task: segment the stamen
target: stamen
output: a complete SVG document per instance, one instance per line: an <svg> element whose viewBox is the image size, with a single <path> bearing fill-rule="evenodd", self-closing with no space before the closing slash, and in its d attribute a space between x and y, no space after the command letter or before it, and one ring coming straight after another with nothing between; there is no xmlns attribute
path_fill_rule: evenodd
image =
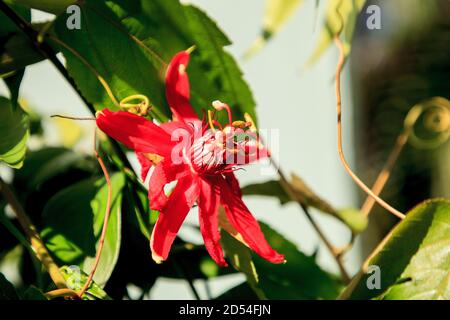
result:
<svg viewBox="0 0 450 320"><path fill-rule="evenodd" d="M214 125L218 126L220 129L221 130L224 128L222 126L218 121L214 119L212 120Z"/></svg>
<svg viewBox="0 0 450 320"><path fill-rule="evenodd" d="M246 127L252 125L247 123L249 122L247 122L239 120L237 121L234 121L232 124L232 126L238 128L242 129Z"/></svg>
<svg viewBox="0 0 450 320"><path fill-rule="evenodd" d="M221 111L221 110L226 109L226 110L228 114L229 125L232 125L233 121L232 120L232 113L230 107L226 104L220 101L220 100L216 100L212 102L212 105L216 110Z"/></svg>
<svg viewBox="0 0 450 320"><path fill-rule="evenodd" d="M244 119L249 123L251 124L249 126L251 131L257 131L257 129L255 123L250 115L251 114L245 113L244 114Z"/></svg>
<svg viewBox="0 0 450 320"><path fill-rule="evenodd" d="M208 110L208 122L211 129L214 134L216 131L216 130L213 123L213 119L212 116L213 118L212 111L210 110Z"/></svg>

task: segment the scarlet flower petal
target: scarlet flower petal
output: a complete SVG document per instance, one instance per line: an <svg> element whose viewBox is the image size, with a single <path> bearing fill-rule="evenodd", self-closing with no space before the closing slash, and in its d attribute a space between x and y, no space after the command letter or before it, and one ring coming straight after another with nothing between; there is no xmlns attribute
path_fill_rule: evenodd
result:
<svg viewBox="0 0 450 320"><path fill-rule="evenodd" d="M175 143L171 141L171 138L169 134L152 122L140 116L124 111L113 112L107 109L104 109L98 113L96 122L99 128L109 136L118 141L124 144L128 147L138 152L153 153L160 155L164 157L170 155L173 147Z"/></svg>
<svg viewBox="0 0 450 320"><path fill-rule="evenodd" d="M199 193L199 187L197 181L191 176L187 176L179 180L168 200L167 204L161 212L155 225L151 236L150 245L152 252L152 256L156 263L160 263L167 259L172 244L186 216L198 197Z"/></svg>
<svg viewBox="0 0 450 320"><path fill-rule="evenodd" d="M141 166L141 179L144 180L145 180L149 171L153 164L143 153L137 152L136 151L136 155L139 162Z"/></svg>
<svg viewBox="0 0 450 320"><path fill-rule="evenodd" d="M199 210L199 218L201 234L202 234L206 248L212 258L219 266L226 267L227 264L224 258L224 254L220 242L220 235L218 217L218 209L220 202L220 190L218 185L215 185L205 180L201 180L200 193L198 202Z"/></svg>
<svg viewBox="0 0 450 320"><path fill-rule="evenodd" d="M221 203L225 210L227 218L230 222L241 235L250 248L263 258L273 263L284 263L284 256L275 251L266 240L257 221L252 215L244 203L241 198L241 194L238 182L233 174L227 174L226 179L220 180L221 192Z"/></svg>
<svg viewBox="0 0 450 320"><path fill-rule="evenodd" d="M168 103L175 118L180 121L191 121L198 120L198 117L191 105L189 101L190 91L188 75L187 76L186 70L189 60L189 52L183 51L176 54L172 59L168 67L165 80L166 96Z"/></svg>
<svg viewBox="0 0 450 320"><path fill-rule="evenodd" d="M163 160L156 166L150 178L149 185L149 191L148 196L150 201L150 205L151 209L160 211L164 208L169 198L165 195L164 188L165 185L171 182L182 178L190 174L189 168L184 164L175 165L170 162L170 160Z"/></svg>

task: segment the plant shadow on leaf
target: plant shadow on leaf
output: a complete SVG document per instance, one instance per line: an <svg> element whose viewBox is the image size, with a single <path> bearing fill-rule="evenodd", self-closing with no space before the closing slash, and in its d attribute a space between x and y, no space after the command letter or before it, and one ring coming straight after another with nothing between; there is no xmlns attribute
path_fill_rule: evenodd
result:
<svg viewBox="0 0 450 320"><path fill-rule="evenodd" d="M48 248L53 254L60 265L80 265L88 274L97 251L100 234L102 229L106 205L107 193L107 186L103 179L92 178L77 183L57 193L47 204L43 212L44 228L41 233ZM121 202L122 198L121 191L125 182L124 174L116 173L111 176L112 195L111 214L101 259L94 278L100 286L104 286L112 272L117 261L120 246L121 212Z"/></svg>
<svg viewBox="0 0 450 320"><path fill-rule="evenodd" d="M342 288L342 284L337 277L322 270L317 264L314 256L308 256L297 249L296 245L285 238L267 225L260 222L260 226L268 241L275 250L285 255L286 260L286 264L273 264L252 253L253 261L257 275L248 274L248 269L243 269L247 276L249 286L254 290L252 295L238 294L235 292L237 296L247 299L253 299L256 294L261 299L261 290L266 299L298 299L302 300L321 299L332 299L336 298ZM242 250L250 251L243 244L233 238L229 237L229 241L233 241L233 244L227 244L228 247L233 246L240 247L240 250L233 252L238 252ZM240 285L241 290L248 292L248 286ZM237 287L230 290L238 291ZM222 297L228 295L226 292Z"/></svg>

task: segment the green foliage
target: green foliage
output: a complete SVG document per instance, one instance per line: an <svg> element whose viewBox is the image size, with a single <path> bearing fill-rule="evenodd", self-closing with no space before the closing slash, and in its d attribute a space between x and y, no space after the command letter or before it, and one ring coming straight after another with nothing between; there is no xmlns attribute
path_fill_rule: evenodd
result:
<svg viewBox="0 0 450 320"><path fill-rule="evenodd" d="M14 287L5 277L1 272L0 274L0 300L18 300L19 298L16 291Z"/></svg>
<svg viewBox="0 0 450 320"><path fill-rule="evenodd" d="M106 81L115 97L120 100L133 94L144 94L149 98L157 117L164 119L171 116L165 99L164 82L165 68L174 54L195 45L197 49L193 52L189 70L191 82L191 101L198 114L202 114L201 109L208 107L213 100L219 99L230 104L235 112L236 118L242 118L245 111L255 117L254 108L255 104L250 91L242 76L241 72L233 59L224 49L230 42L210 18L194 6L185 6L174 0L166 1L116 1L108 1L107 5L93 1L86 1L81 6L83 16L81 30L68 30L65 24L66 15L61 15L54 28L57 36L66 44L75 50L76 54L63 46L61 48L67 60L67 67L83 94L99 109L106 107L112 108L116 107L92 71L92 68ZM87 61L89 68L81 61Z"/></svg>
<svg viewBox="0 0 450 320"><path fill-rule="evenodd" d="M13 109L10 101L4 97L0 97L0 135L2 138L0 141L0 160L9 166L16 169L22 167L26 151L26 145L29 135L29 120L27 114L20 108Z"/></svg>
<svg viewBox="0 0 450 320"><path fill-rule="evenodd" d="M234 265L238 265L240 270L244 272L249 280L250 287L254 290L257 288L257 296L261 299L261 291L267 299L334 299L339 293L342 287L341 283L333 276L322 270L317 264L313 256L308 256L297 249L296 245L265 224L260 222L260 225L267 239L273 248L286 256L286 264L273 264L253 254L253 262L249 263L249 257L250 251L244 245L233 238L228 237L226 241L231 243L226 244L225 249L234 247L233 256L228 256ZM245 286L241 286L242 290L247 290ZM233 259L240 263L233 262ZM239 290L235 288L231 290Z"/></svg>
<svg viewBox="0 0 450 320"><path fill-rule="evenodd" d="M20 86L24 72L24 67L29 64L35 62L33 59L36 55L34 51L29 44L29 40L26 37L12 21L4 14L0 11L0 77L2 77L9 89L11 102L14 108L18 107L17 99L18 100ZM31 10L21 6L12 5L12 7L25 21L30 22L31 20Z"/></svg>
<svg viewBox="0 0 450 320"><path fill-rule="evenodd" d="M31 286L25 290L22 295L22 300L32 300L47 301L48 299L40 289L34 286Z"/></svg>
<svg viewBox="0 0 450 320"><path fill-rule="evenodd" d="M261 34L254 42L251 47L246 51L246 57L250 57L252 56L262 49L266 42L270 40L288 21L297 9L305 1L301 0L266 0L266 3Z"/></svg>
<svg viewBox="0 0 450 320"><path fill-rule="evenodd" d="M81 290L86 282L88 278L88 274L77 268L67 266L63 266L59 269L64 278L66 282L68 287L77 292ZM82 297L83 300L93 300L97 299L106 300L112 300L103 289L94 281L92 281Z"/></svg>
<svg viewBox="0 0 450 320"><path fill-rule="evenodd" d="M32 190L39 190L45 182L62 174L76 168L82 168L89 169L91 166L91 162L86 157L66 148L58 147L50 147L27 153L27 161L20 171L17 172L15 177L16 181L26 185L27 189Z"/></svg>
<svg viewBox="0 0 450 320"><path fill-rule="evenodd" d="M450 300L450 255L448 250L450 243L450 201L442 199L425 201L407 213L406 218L395 227L383 242L382 247L378 248L375 253L365 264L365 268L372 265L380 267L381 288L368 290L367 283L371 274L361 273L356 277L343 294L342 298L355 299L376 299L395 300L399 299L428 300Z"/></svg>
<svg viewBox="0 0 450 320"><path fill-rule="evenodd" d="M107 198L107 186L104 179L88 179L75 184L57 193L46 205L43 212L44 223L45 227L42 232L42 237L48 248L53 254L58 262L65 265L79 265L86 273L90 272L94 261L103 224ZM109 278L117 261L120 248L121 236L121 210L122 196L121 191L126 180L122 173L116 173L111 176L112 198L111 213L101 259L94 278L95 282L103 287Z"/></svg>
<svg viewBox="0 0 450 320"><path fill-rule="evenodd" d="M333 207L325 200L319 196L297 175L293 174L292 177L291 186L295 192L296 197L307 207L313 207L336 218L349 227L352 232L356 234L364 231L368 223L368 218L358 210L350 208L340 209L336 209ZM242 193L245 195L260 195L274 197L278 198L282 205L292 201L289 195L284 190L281 185L282 182L275 180L271 180L265 182L248 185L242 188Z"/></svg>
<svg viewBox="0 0 450 320"><path fill-rule="evenodd" d="M73 0L43 0L8 0L15 4L22 5L27 7L44 11L54 14L59 14L67 9L66 8L77 1Z"/></svg>
<svg viewBox="0 0 450 320"><path fill-rule="evenodd" d="M233 267L237 270L245 274L248 283L253 290L256 295L261 299L266 299L266 296L263 290L259 286L259 279L255 264L252 258L251 251L244 245L240 242L235 239L225 231L221 231L221 242L225 252L226 256Z"/></svg>
<svg viewBox="0 0 450 320"><path fill-rule="evenodd" d="M341 30L340 36L343 43L345 56L349 55L351 48L351 43L356 24L357 18L364 5L367 0L354 0L350 1L344 0L328 0L326 10L326 16L319 37L318 43L314 51L306 64L311 65L315 63L329 47L333 42L333 37Z"/></svg>

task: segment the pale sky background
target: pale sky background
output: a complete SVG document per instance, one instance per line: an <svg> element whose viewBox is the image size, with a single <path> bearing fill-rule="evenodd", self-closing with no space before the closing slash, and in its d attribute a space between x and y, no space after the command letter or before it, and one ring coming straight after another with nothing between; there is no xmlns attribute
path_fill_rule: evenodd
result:
<svg viewBox="0 0 450 320"><path fill-rule="evenodd" d="M260 129L279 129L280 139L278 160L285 173L294 172L301 176L317 193L339 208L357 205L355 187L341 166L336 149L334 85L332 81L337 55L334 48L329 50L316 65L306 71L302 68L315 46L320 27L322 9L316 18L315 0L307 0L281 32L257 55L246 61L242 59L243 54L259 33L264 10L264 0L193 0L188 2L196 4L212 17L234 43L228 49L237 59L252 90L256 101ZM337 266L296 204L290 204L280 207L278 200L264 197L247 197L245 201L256 217L267 223L293 242L305 253L311 254L319 247L318 262L324 269L337 273ZM75 115L89 115L82 102L70 87L49 63L43 61L28 68L21 86L21 95L44 115L59 113ZM159 279L150 294L150 298L167 299L193 299L186 282L167 279ZM344 118L344 145L349 162L353 163L351 104L347 76L344 74L343 90ZM339 222L313 210L314 216L334 244L343 245L349 240L350 234ZM233 275L211 281L212 295L217 295L244 280L243 275ZM241 185L269 180L275 176L260 175L261 166L255 165L238 174ZM358 243L346 258L346 265L352 274L356 272L361 262ZM197 217L192 211L187 221L196 223ZM202 283L195 283L201 295L205 298ZM188 231L185 227L181 234L194 241ZM33 19L42 19L44 15L33 11ZM0 86L0 95L7 95L3 82ZM90 148L81 146L79 152L91 152Z"/></svg>

